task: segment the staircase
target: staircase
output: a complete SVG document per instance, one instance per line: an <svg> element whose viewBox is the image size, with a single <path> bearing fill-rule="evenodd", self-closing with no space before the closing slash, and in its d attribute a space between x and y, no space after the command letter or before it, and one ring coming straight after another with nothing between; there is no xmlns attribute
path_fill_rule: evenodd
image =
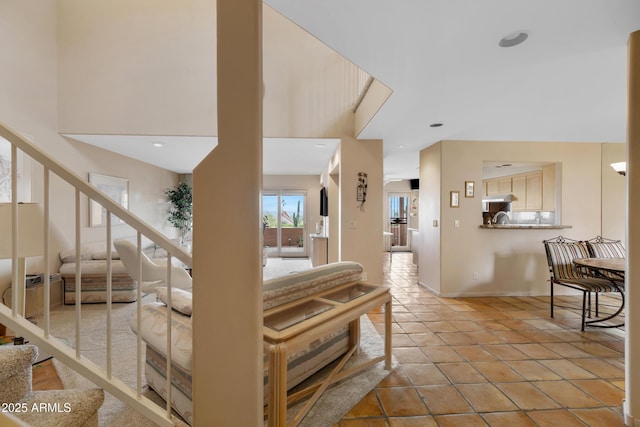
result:
<svg viewBox="0 0 640 427"><path fill-rule="evenodd" d="M17 242L21 239L18 224L17 168L13 167L11 171L12 193L12 229L13 255L11 259L12 271L12 309L0 303L0 322L37 346L0 346L0 354L6 356L7 362L0 356L0 404L15 403L26 404L27 413L6 413L4 406L0 412L0 425L57 425L66 426L97 425L97 409L102 405L103 389L159 426L175 426L176 422L171 413L171 395L167 396L167 402L164 408L143 396L143 344L139 335L136 343L137 357L129 362L136 367L137 385L133 388L114 376L111 370L111 360L118 354L112 354L111 331L111 265L108 261L107 279L106 328L107 363L106 370L83 355L80 328L82 320L82 304L75 304L75 342L73 348L50 335L50 304L44 304L44 320L41 325L34 325L18 311L18 295L25 295L24 280L19 280L25 269L19 267L18 249ZM171 263L174 257L190 268L192 264L191 255L98 189L53 158L5 124L0 121L0 136L11 143L11 165L17 164L18 152L43 166L43 180L38 187L42 188L44 225L42 237L44 260L44 299L49 302L51 289L50 240L52 226L50 216L50 180L54 178L65 182L75 190L75 206L70 206L70 211L75 213L75 227L76 259L81 259L82 231L81 198L87 198L106 209L105 245L107 259L111 259L112 242L111 231L111 217L115 217L135 230L138 244L137 249L140 254L142 236L167 252L167 262ZM37 348L50 354L62 363L101 389L32 392L31 387L31 365L37 356ZM51 402L59 411L44 413L47 422L43 424L40 418L42 414L34 409L32 404ZM136 309L140 320L142 292L138 285ZM167 385L170 389L171 366L172 359L167 357ZM171 342L171 316L167 316L167 339ZM80 263L76 263L76 283L81 283ZM76 402L69 413L65 413L64 403ZM131 274L139 284L142 268L141 262L137 274ZM165 281L169 290L173 282L169 273ZM80 285L76 289L76 301L80 301ZM56 421L66 415L71 416L72 420Z"/></svg>
<svg viewBox="0 0 640 427"><path fill-rule="evenodd" d="M98 411L104 400L104 392L99 388L83 389L32 391L32 365L38 357L38 348L32 345L2 345L0 349L0 382L2 386L0 390L0 401L3 406L0 415L0 425L5 425L12 421L17 425L29 425L35 427L57 425L68 427L98 427Z"/></svg>

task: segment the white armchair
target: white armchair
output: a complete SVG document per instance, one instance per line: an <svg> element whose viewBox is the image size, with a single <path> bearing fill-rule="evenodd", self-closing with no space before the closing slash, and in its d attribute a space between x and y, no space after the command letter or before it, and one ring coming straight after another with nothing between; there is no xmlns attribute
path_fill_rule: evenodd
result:
<svg viewBox="0 0 640 427"><path fill-rule="evenodd" d="M144 253L140 252L140 256L142 260L142 267L140 284L142 292L147 293L154 292L157 287L167 286L165 281L167 277L167 268L166 263L157 264L150 260ZM138 250L136 246L128 240L122 239L115 239L113 244L121 259L129 275L135 280L138 272L138 260L137 256ZM188 272L183 268L176 266L172 266L171 273L171 287L189 290L192 288L192 279Z"/></svg>

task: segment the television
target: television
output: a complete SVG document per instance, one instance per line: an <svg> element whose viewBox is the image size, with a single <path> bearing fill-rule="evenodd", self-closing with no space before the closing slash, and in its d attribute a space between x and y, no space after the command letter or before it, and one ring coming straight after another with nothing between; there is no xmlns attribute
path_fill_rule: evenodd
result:
<svg viewBox="0 0 640 427"><path fill-rule="evenodd" d="M320 216L328 217L328 193L326 187L322 187L320 191Z"/></svg>
<svg viewBox="0 0 640 427"><path fill-rule="evenodd" d="M419 179L410 179L410 186L411 190L418 190L419 188Z"/></svg>

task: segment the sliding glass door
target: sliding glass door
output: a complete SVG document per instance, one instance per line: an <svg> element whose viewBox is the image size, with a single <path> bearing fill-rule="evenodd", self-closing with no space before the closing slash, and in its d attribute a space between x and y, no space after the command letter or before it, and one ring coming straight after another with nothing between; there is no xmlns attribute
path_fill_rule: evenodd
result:
<svg viewBox="0 0 640 427"><path fill-rule="evenodd" d="M262 198L262 210L264 243L269 256L292 257L302 257L307 256L307 249L305 220L306 204L306 192L289 190L264 190Z"/></svg>

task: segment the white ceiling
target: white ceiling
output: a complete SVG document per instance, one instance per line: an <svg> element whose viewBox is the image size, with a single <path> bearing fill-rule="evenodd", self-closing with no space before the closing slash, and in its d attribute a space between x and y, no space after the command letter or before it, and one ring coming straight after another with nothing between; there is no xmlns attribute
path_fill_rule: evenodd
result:
<svg viewBox="0 0 640 427"><path fill-rule="evenodd" d="M265 0L268 4L393 90L393 95L358 137L384 140L384 179L418 178L419 150L441 140L470 140L624 142L626 138L626 44L629 33L640 29L640 0L406 0L399 2L384 0ZM111 149L178 172L188 172L215 143L215 138L190 138L188 142L175 137L161 137L166 143L162 150L152 150L149 142L159 138L137 137L115 143L113 137L71 135L75 139ZM327 163L337 142L328 140L326 150L316 149L317 140L270 139L264 144L264 172L269 174L318 173ZM521 46L500 48L497 41L516 30L528 31L529 37ZM180 156L170 150L179 141ZM442 122L443 127L431 128L428 124Z"/></svg>
<svg viewBox="0 0 640 427"><path fill-rule="evenodd" d="M385 179L417 177L420 150L440 140L511 140L546 141L624 142L626 138L626 45L629 33L640 29L640 0L408 0L393 2L386 0L266 0L266 2L393 90L390 98L360 136L364 138L383 138ZM510 48L500 48L497 41L516 30L526 30L530 36L523 44ZM428 126L435 122L444 123L439 129Z"/></svg>

